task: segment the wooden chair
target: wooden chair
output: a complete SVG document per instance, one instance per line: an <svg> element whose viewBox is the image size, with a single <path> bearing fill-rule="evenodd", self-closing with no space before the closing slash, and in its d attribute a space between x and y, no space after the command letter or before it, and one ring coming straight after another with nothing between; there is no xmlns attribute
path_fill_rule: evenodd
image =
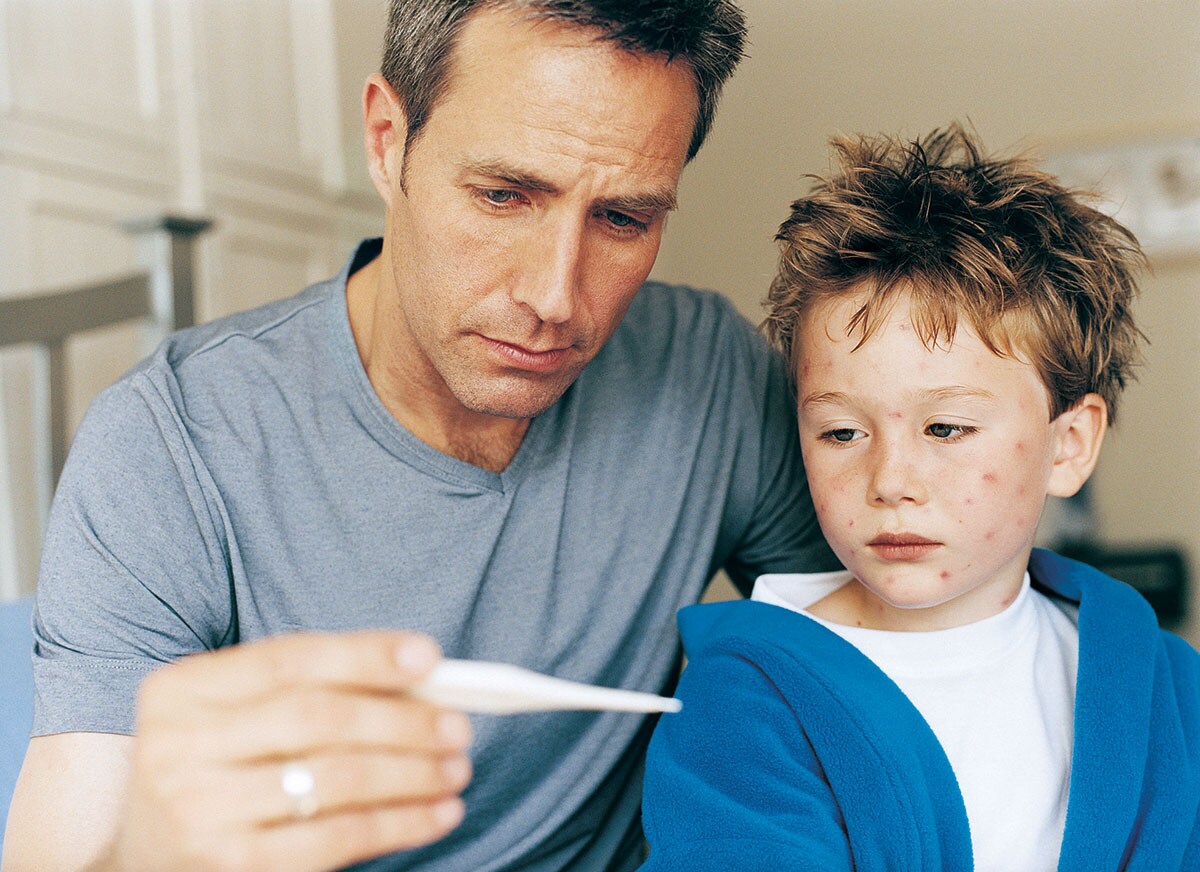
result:
<svg viewBox="0 0 1200 872"><path fill-rule="evenodd" d="M37 492L28 501L38 513L42 530L54 487L66 457L70 438L67 429L67 387L69 383L64 347L72 334L135 319L146 319L156 342L171 331L194 324L194 241L210 225L209 221L162 216L126 222L123 228L139 237L143 271L129 276L27 296L0 299L0 346L33 345L37 359L34 415L45 447L36 477ZM33 701L31 616L34 597L26 595L0 605L0 850L11 795L28 741ZM7 444L0 431L0 462Z"/></svg>
<svg viewBox="0 0 1200 872"><path fill-rule="evenodd" d="M65 352L66 340L77 333L136 319L146 319L153 339L146 351L171 331L194 324L193 290L194 286L193 248L196 237L211 225L206 220L157 215L121 224L138 238L143 270L128 276L35 294L0 299L0 349L16 345L31 345L35 348L34 420L40 430L33 493L18 500L16 494L6 494L0 478L0 601L32 590L32 579L18 579L10 541L16 537L18 512L33 512L41 530L72 439L67 427L67 387L70 382ZM0 463L7 462L8 450L5 430L0 426Z"/></svg>

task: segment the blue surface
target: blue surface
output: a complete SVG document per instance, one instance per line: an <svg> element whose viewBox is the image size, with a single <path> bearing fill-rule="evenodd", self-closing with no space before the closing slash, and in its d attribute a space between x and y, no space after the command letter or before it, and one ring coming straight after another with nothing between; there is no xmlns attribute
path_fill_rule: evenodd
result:
<svg viewBox="0 0 1200 872"><path fill-rule="evenodd" d="M3 835L13 791L28 742L32 719L33 696L31 619L33 604L33 597L26 597L16 601L0 604L0 853L3 847Z"/></svg>

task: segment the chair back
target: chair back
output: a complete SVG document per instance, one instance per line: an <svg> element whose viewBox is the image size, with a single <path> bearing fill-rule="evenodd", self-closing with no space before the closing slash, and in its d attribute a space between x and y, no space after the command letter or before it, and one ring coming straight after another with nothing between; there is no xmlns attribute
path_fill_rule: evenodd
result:
<svg viewBox="0 0 1200 872"><path fill-rule="evenodd" d="M10 560L0 559L0 600L33 590L33 579L8 577L18 572L12 557L17 551L18 519L34 516L38 533L43 532L53 491L64 464L71 437L67 422L69 376L65 352L66 341L74 334L142 317L154 326L155 343L171 331L194 324L194 282L193 251L195 237L209 227L211 222L170 216L157 216L124 223L124 229L138 236L143 271L127 276L30 295L0 298L0 347L26 345L34 348L33 413L37 445L34 461L34 493L17 501L16 494L0 493L0 554L8 553ZM0 464L7 464L10 450L5 433L0 428ZM4 476L0 476L0 491L5 490Z"/></svg>

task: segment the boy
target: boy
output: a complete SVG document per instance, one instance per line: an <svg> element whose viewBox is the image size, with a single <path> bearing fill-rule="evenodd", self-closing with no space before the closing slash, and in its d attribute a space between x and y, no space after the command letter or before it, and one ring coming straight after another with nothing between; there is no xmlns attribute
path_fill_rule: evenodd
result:
<svg viewBox="0 0 1200 872"><path fill-rule="evenodd" d="M781 267L769 296L768 332L781 347L795 382L802 453L820 525L846 572L759 577L751 600L685 608L679 620L690 661L678 687L684 713L661 720L650 747L644 797L650 870L1161 870L1200 870L1200 655L1179 639L1158 629L1152 610L1133 590L1088 567L1031 547L1046 495L1075 494L1092 471L1141 338L1129 312L1141 255L1133 235L1021 160L988 159L973 136L955 126L910 144L884 138L834 141L841 172L795 203L780 231Z"/></svg>

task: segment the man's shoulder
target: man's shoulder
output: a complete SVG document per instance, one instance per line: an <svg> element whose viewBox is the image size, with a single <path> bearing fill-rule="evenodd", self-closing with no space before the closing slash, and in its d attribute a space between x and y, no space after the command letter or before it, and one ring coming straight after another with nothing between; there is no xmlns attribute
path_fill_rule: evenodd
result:
<svg viewBox="0 0 1200 872"><path fill-rule="evenodd" d="M167 338L147 363L165 365L177 371L199 357L228 355L235 357L261 342L305 344L315 339L327 328L327 319L323 317L323 306L330 302L335 282L327 281L311 286L292 296L219 318L205 324L176 332Z"/></svg>
<svg viewBox="0 0 1200 872"><path fill-rule="evenodd" d="M638 360L644 378L670 379L683 373L710 370L717 359L736 372L742 370L733 361L743 361L755 374L755 380L761 378L763 369L772 354L765 340L729 299L717 292L683 285L648 280L637 294L620 326L611 338L598 360L601 367L611 364L616 358L625 361Z"/></svg>
<svg viewBox="0 0 1200 872"><path fill-rule="evenodd" d="M636 296L622 325L622 329L652 331L665 337L683 333L734 331L742 335L754 335L754 328L729 299L716 291L651 280L646 282Z"/></svg>
<svg viewBox="0 0 1200 872"><path fill-rule="evenodd" d="M254 405L266 384L284 391L311 383L322 368L329 369L318 349L331 346L325 338L331 328L326 305L331 299L331 282L310 286L298 294L171 334L157 349L93 399L88 415L93 426L106 421L102 428L133 427L137 421L155 429L165 421L178 419L185 410L193 417L203 418Z"/></svg>
<svg viewBox="0 0 1200 872"><path fill-rule="evenodd" d="M132 369L110 389L118 392L150 382L162 390L193 390L216 386L226 392L232 392L270 375L271 371L300 373L304 368L318 365L319 349L328 346L327 337L331 328L328 306L332 301L333 282L324 282L309 287L298 294L173 333L164 340L154 352Z"/></svg>

